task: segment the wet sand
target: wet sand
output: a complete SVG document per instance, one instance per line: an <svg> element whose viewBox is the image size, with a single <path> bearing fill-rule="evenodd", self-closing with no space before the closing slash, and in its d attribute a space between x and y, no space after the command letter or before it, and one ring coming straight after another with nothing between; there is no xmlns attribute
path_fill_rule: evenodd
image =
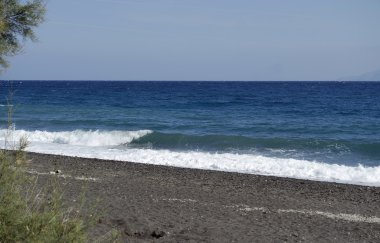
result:
<svg viewBox="0 0 380 243"><path fill-rule="evenodd" d="M87 196L89 200L101 199L99 206L107 212L96 225L91 234L94 238L104 234L113 228L120 229L124 242L303 242L380 242L380 187L371 187L283 178L170 167L134 163L28 153L27 157L31 161L28 170L34 174L38 174L41 182L53 176L59 177L64 185L64 198L69 203L78 198L84 184L88 185ZM50 175L49 172L58 170L62 171L57 175Z"/></svg>

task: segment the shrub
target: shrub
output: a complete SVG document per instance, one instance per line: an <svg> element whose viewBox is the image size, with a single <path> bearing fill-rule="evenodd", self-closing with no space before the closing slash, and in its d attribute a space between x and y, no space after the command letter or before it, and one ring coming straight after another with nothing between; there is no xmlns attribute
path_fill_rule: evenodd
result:
<svg viewBox="0 0 380 243"><path fill-rule="evenodd" d="M50 186L38 191L36 184L36 179L30 176L25 173L25 159L23 150L17 150L16 152L4 150L0 152L0 242L84 242L87 238L87 233L91 223L85 218L81 218L78 214L74 215L72 209L65 209L61 198L61 194L56 183L52 183Z"/></svg>

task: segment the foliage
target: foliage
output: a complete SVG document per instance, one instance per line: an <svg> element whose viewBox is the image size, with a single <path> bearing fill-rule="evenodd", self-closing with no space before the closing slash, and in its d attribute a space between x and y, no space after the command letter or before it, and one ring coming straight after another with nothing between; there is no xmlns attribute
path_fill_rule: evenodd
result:
<svg viewBox="0 0 380 243"><path fill-rule="evenodd" d="M61 194L56 183L54 183L50 186L38 191L36 184L38 182L25 174L25 157L22 149L15 152L5 151L0 151L0 242L84 242L87 237L87 232L90 225L88 219L83 219L77 214L73 214L72 210L64 208L61 198Z"/></svg>
<svg viewBox="0 0 380 243"><path fill-rule="evenodd" d="M22 42L28 39L35 41L36 37L33 28L37 26L44 21L45 7L43 0L31 0L26 2L19 0L0 0L0 67L7 68L8 63L5 57L14 55L21 51L22 47Z"/></svg>

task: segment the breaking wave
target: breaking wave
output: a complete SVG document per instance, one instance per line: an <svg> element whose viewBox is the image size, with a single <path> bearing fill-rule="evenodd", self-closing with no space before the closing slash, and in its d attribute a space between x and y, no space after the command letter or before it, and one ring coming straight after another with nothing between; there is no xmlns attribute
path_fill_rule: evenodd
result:
<svg viewBox="0 0 380 243"><path fill-rule="evenodd" d="M145 136L153 131L148 130L128 131L102 131L98 130L88 131L80 130L68 131L56 132L40 131L38 130L34 131L17 130L10 132L10 141L16 141L23 137L27 138L29 142L53 143L60 144L79 145L86 146L115 146L123 144L128 144L133 140ZM0 138L7 136L7 130L3 129L4 130L0 130Z"/></svg>
<svg viewBox="0 0 380 243"><path fill-rule="evenodd" d="M327 163L323 161L294 158L283 158L254 153L236 153L229 151L198 151L193 149L181 150L168 149L163 146L159 148L144 146L148 143L154 144L166 139L158 139L157 136L166 136L161 134L156 134L149 130L129 131L87 131L79 130L62 132L32 131L16 130L11 133L14 140L24 136L29 140L30 144L27 150L32 152L103 159L135 162L171 166L202 169L277 176L314 180L367 185L380 186L380 166L365 166L358 164L351 166L334 163ZM183 136L184 144L190 144L192 140ZM0 136L5 137L8 130L0 130ZM209 141L214 141L217 137L208 137ZM167 143L171 143L174 138L167 138ZM193 140L200 139L195 136Z"/></svg>

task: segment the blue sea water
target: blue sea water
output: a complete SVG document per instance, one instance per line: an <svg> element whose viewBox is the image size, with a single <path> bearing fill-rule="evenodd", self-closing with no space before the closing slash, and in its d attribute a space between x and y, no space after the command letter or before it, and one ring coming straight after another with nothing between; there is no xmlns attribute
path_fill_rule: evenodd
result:
<svg viewBox="0 0 380 243"><path fill-rule="evenodd" d="M305 161L325 165L337 165L353 168L367 167L379 170L380 162L380 82L165 82L65 81L15 81L1 83L0 90L1 117L0 122L6 130L7 96L9 90L13 90L14 125L16 133L20 131L27 135L39 152L44 152L44 146L63 154L62 145L105 148L111 159L115 159L111 152L116 150L120 154L135 151L143 151L188 154L194 152L208 155L253 155L252 163L261 158L274 159L279 163L283 161ZM377 171L371 176L380 176ZM212 164L220 170L216 162ZM185 161L185 168L190 163ZM191 156L185 157L191 160Z"/></svg>

